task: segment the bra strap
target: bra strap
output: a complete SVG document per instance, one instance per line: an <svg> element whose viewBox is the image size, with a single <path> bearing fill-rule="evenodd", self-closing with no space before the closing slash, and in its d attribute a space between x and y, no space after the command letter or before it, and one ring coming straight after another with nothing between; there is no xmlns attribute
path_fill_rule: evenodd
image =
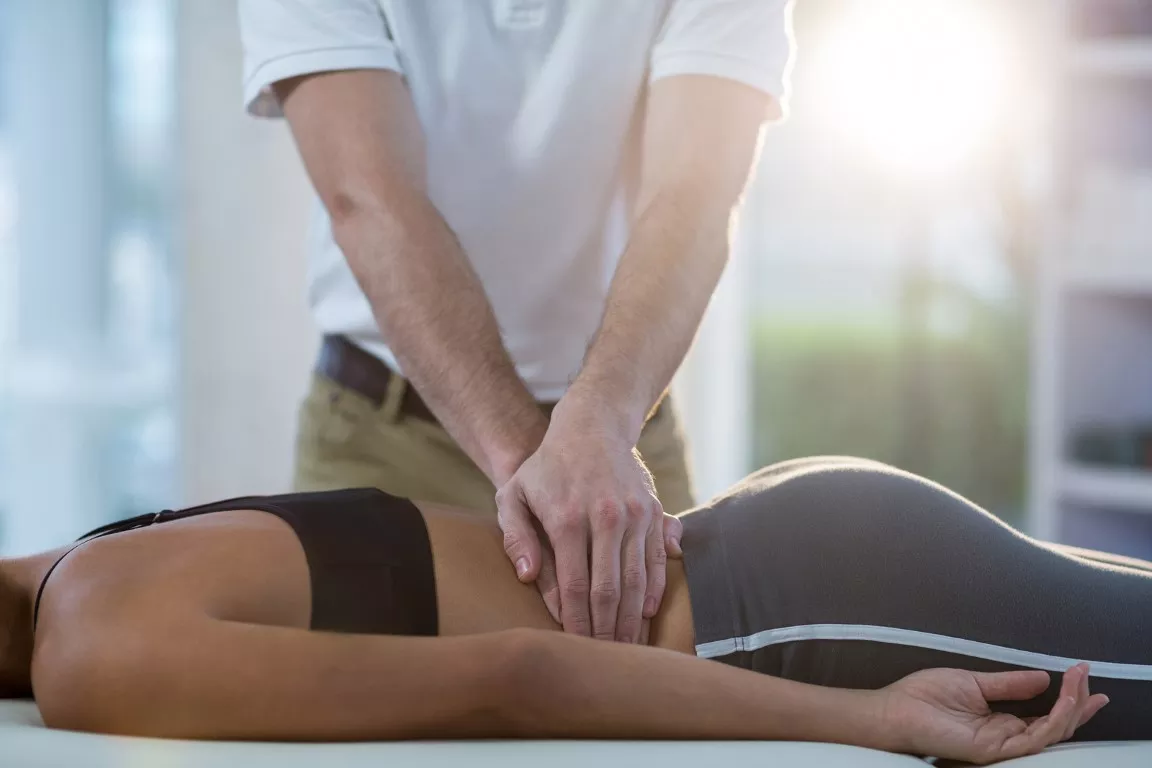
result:
<svg viewBox="0 0 1152 768"><path fill-rule="evenodd" d="M150 513L111 523L97 528L84 535L57 559L47 571L38 588L34 604L32 629L34 634L37 625L39 610L43 594L49 579L58 566L75 550L92 540L105 536L151 525L161 520L163 515L172 516L171 510L165 510L159 513Z"/></svg>

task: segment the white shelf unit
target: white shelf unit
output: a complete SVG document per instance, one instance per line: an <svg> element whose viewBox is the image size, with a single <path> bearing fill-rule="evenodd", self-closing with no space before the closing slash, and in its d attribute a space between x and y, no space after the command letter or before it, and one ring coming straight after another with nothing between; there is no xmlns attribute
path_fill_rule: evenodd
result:
<svg viewBox="0 0 1152 768"><path fill-rule="evenodd" d="M1068 66L1071 71L1084 74L1111 76L1152 76L1152 40L1140 38L1129 40L1121 40L1083 43L1073 46L1068 56Z"/></svg>
<svg viewBox="0 0 1152 768"><path fill-rule="evenodd" d="M1080 40L1069 30L1065 40L1058 93L1077 93L1076 105L1056 108L1057 130L1063 131L1054 160L1059 189L1047 229L1048 244L1040 263L1034 334L1031 416L1031 485L1027 525L1029 532L1044 539L1152 559L1152 469L1079 462L1072 444L1084 430L1109 429L1128 433L1152 428L1152 193L1152 36ZM1080 0L1082 12L1097 9L1086 0ZM1099 102L1085 103L1083 97L1099 96Z"/></svg>
<svg viewBox="0 0 1152 768"><path fill-rule="evenodd" d="M1104 264L1086 264L1062 265L1059 279L1062 289L1068 293L1089 293L1137 296L1152 296L1152 251L1150 251L1147 264L1142 266L1132 265L1127 267Z"/></svg>
<svg viewBox="0 0 1152 768"><path fill-rule="evenodd" d="M1035 339L1032 428L1032 484L1029 531L1045 539L1152 559L1152 470L1081 463L1073 454L1071 442L1081 429L1107 428L1129 430L1152 425L1152 281L1145 280L1138 268L1128 275L1116 268L1093 274L1090 269L1061 270L1050 263L1041 281ZM1062 258L1062 248L1048 249L1048 263Z"/></svg>
<svg viewBox="0 0 1152 768"><path fill-rule="evenodd" d="M1061 482L1059 490L1061 497L1071 503L1101 504L1113 509L1128 510L1139 513L1152 514L1152 472L1118 468L1108 468L1069 462L1059 470Z"/></svg>

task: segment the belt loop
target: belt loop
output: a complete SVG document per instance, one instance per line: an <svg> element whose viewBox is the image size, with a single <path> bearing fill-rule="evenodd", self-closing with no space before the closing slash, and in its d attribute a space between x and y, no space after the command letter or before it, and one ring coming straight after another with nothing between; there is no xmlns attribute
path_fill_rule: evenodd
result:
<svg viewBox="0 0 1152 768"><path fill-rule="evenodd" d="M400 418L405 395L409 384L407 380L397 373L393 372L387 383L385 395L379 409L381 415L388 423L396 423Z"/></svg>

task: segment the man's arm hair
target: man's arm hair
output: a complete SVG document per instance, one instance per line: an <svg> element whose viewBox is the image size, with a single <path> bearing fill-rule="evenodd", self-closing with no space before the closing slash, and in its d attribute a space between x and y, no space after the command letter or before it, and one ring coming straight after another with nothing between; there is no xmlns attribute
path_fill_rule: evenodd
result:
<svg viewBox="0 0 1152 768"><path fill-rule="evenodd" d="M536 449L548 423L519 377L504 347L494 314L482 286L454 234L427 195L424 140L411 97L399 73L382 70L354 70L319 74L285 81L275 87L311 179L330 215L334 236L373 309L379 327L404 372L444 426L482 470L499 486Z"/></svg>
<svg viewBox="0 0 1152 768"><path fill-rule="evenodd" d="M637 437L646 417L666 389L690 345L728 257L732 219L757 157L761 128L772 112L773 102L764 92L718 77L683 75L659 79L651 88L646 107L640 190L633 234L613 278L603 318L572 391L579 397L590 397L619 418L626 435Z"/></svg>
<svg viewBox="0 0 1152 768"><path fill-rule="evenodd" d="M730 220L755 160L761 125L770 114L771 98L750 87L715 77L679 75L657 80L647 97L638 213L631 238L614 274L602 320L579 374L554 411L542 448L496 496L509 559L528 564L524 572L536 578L551 613L559 617L567 631L635 641L643 620L658 610L666 581L664 537L669 531L648 475L634 450L645 421L685 356L728 256ZM531 519L534 514L551 540L556 562L541 545Z"/></svg>

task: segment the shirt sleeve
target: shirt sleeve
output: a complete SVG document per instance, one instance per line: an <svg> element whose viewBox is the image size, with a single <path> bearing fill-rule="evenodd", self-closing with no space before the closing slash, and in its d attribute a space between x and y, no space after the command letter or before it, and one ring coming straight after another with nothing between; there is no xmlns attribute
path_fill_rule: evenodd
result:
<svg viewBox="0 0 1152 768"><path fill-rule="evenodd" d="M664 25L651 54L649 82L653 82L664 77L687 74L708 75L730 79L763 91L772 96L777 106L776 117L784 116L787 109L793 42L791 19L792 0L672 0Z"/></svg>
<svg viewBox="0 0 1152 768"><path fill-rule="evenodd" d="M283 117L281 106L270 88L274 83L292 77L321 72L354 69L387 69L402 72L398 54L377 0L239 0L239 18L244 57L244 103L248 112L259 117Z"/></svg>

